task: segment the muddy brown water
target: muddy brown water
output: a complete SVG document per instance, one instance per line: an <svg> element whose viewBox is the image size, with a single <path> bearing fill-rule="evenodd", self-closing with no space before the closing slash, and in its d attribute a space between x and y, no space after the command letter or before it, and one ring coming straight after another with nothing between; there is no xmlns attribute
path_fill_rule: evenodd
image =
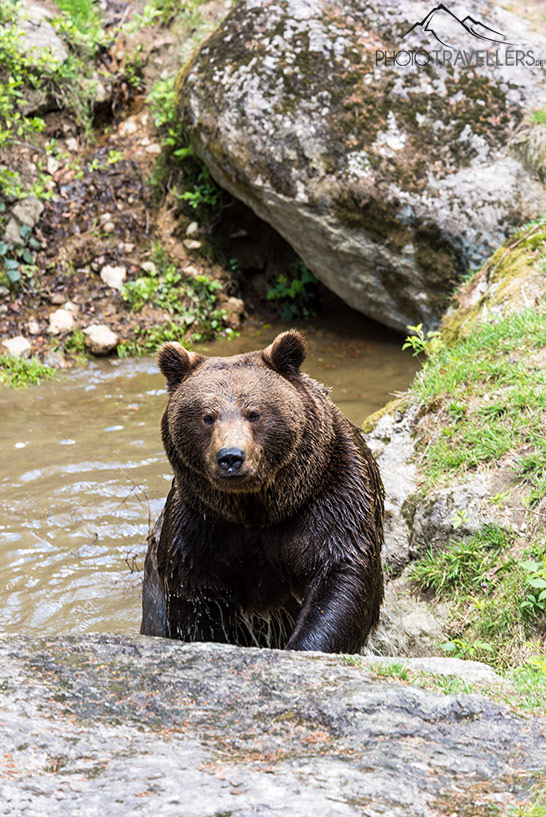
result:
<svg viewBox="0 0 546 817"><path fill-rule="evenodd" d="M166 399L163 379L152 358L136 360L104 360L69 374L62 382L51 382L19 392L0 387L0 595L0 629L8 632L54 634L79 633L88 631L134 633L139 629L141 576L148 525L159 514L171 481L170 469L161 445L159 423ZM308 356L304 368L311 375L332 388L332 398L350 419L358 423L409 384L418 365L409 353L401 351L401 338L353 313L301 326L308 340ZM247 326L239 337L195 347L206 354L231 355L263 347L287 324L259 328Z"/></svg>

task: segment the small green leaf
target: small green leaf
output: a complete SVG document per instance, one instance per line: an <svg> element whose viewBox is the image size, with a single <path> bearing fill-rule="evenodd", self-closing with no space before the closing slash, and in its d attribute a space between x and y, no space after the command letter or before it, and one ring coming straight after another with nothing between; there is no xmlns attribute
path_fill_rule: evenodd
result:
<svg viewBox="0 0 546 817"><path fill-rule="evenodd" d="M15 283L20 280L21 276L20 272L18 267L11 269L7 269L7 274L8 278L11 283Z"/></svg>
<svg viewBox="0 0 546 817"><path fill-rule="evenodd" d="M32 231L32 228L25 224L22 224L19 231L21 239L27 239L30 235Z"/></svg>
<svg viewBox="0 0 546 817"><path fill-rule="evenodd" d="M539 589L546 588L546 579L540 577L527 578L527 583L533 587Z"/></svg>
<svg viewBox="0 0 546 817"><path fill-rule="evenodd" d="M520 566L525 570L532 572L538 572L541 567L538 562L531 560L527 560L529 561L524 561L520 562Z"/></svg>

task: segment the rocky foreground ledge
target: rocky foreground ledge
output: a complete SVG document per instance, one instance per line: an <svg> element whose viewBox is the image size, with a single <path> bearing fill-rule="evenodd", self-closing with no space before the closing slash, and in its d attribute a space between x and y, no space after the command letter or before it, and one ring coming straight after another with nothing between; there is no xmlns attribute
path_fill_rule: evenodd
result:
<svg viewBox="0 0 546 817"><path fill-rule="evenodd" d="M358 667L349 658L315 653L302 654L205 644L186 645L159 639L95 636L40 639L9 637L0 638L2 770L0 774L1 815L95 816L112 813L195 817L263 815L299 817L342 815L426 816L499 813L526 798L546 762L546 721L523 717L478 695L442 695L380 677L370 670L371 658ZM468 662L469 668L487 677L488 668ZM429 659L403 659L420 667ZM453 670L458 675L461 662L454 661Z"/></svg>

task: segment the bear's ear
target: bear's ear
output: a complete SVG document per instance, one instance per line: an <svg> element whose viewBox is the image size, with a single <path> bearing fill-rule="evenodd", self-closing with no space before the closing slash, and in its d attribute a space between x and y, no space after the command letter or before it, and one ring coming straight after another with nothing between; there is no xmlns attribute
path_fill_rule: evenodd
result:
<svg viewBox="0 0 546 817"><path fill-rule="evenodd" d="M262 353L263 358L266 363L271 366L279 373L284 376L292 376L297 374L301 365L305 359L306 349L304 340L300 333L294 330L290 330L278 335L272 343Z"/></svg>
<svg viewBox="0 0 546 817"><path fill-rule="evenodd" d="M162 344L158 354L158 364L160 369L167 381L167 385L169 393L173 392L182 381L202 360L202 356L187 350L177 342L170 342Z"/></svg>

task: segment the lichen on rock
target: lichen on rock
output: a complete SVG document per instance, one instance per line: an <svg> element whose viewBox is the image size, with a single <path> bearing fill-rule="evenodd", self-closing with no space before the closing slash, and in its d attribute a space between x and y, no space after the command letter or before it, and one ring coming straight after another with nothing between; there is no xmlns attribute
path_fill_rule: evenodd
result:
<svg viewBox="0 0 546 817"><path fill-rule="evenodd" d="M546 208L546 196L538 181L536 170L509 146L514 130L523 120L528 109L541 107L546 99L539 66L435 64L389 65L375 55L402 48L432 48L430 43L401 38L415 20L415 3L327 3L322 0L245 0L239 3L181 74L177 83L178 107L195 149L217 181L277 229L315 274L350 305L397 330L419 322L431 327L439 320L454 282L470 267L478 267L514 227ZM523 22L478 0L469 4L468 13L507 31L537 52L546 52L546 40L528 30ZM472 49L467 32L462 28L454 47Z"/></svg>

